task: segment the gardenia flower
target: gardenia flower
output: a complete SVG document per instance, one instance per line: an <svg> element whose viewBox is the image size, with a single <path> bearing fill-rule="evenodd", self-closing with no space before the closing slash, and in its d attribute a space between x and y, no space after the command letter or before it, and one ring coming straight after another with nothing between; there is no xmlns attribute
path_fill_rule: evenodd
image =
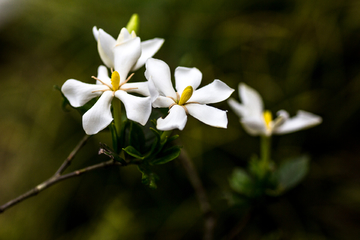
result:
<svg viewBox="0 0 360 240"><path fill-rule="evenodd" d="M105 66L100 66L98 69L98 74L97 78L93 77L97 80L97 84L88 84L72 79L67 80L60 89L73 107L78 107L82 106L95 97L101 96L98 100L83 116L83 127L87 135L95 134L107 127L112 122L113 118L111 112L111 104L113 97L120 99L123 103L125 107L127 118L143 125L147 122L151 112L151 104L150 97L140 97L129 94L131 92L149 96L147 82L133 83L127 83L133 75L130 75L127 79L122 77L122 75L115 71L111 74L111 80ZM124 69L120 70L124 73Z"/></svg>
<svg viewBox="0 0 360 240"><path fill-rule="evenodd" d="M131 45L131 41L138 38L140 41L140 38L136 36L136 32L132 31L131 35L126 28L122 28L117 40L116 40L102 29L98 29L95 25L93 28L93 33L97 43L99 54L104 64L108 67L112 69L119 70L115 67L119 64L117 62L117 55L123 55L122 49L117 48L117 46L122 45ZM130 71L135 71L144 65L147 59L151 57L159 50L163 43L165 39L156 38L141 42L140 51L141 54L135 62L131 67Z"/></svg>
<svg viewBox="0 0 360 240"><path fill-rule="evenodd" d="M273 134L284 134L315 126L322 122L322 118L314 114L300 110L297 112L296 116L289 118L289 114L284 110L278 110L276 119L272 119L272 115L270 111L266 110L264 111L262 98L257 91L243 83L239 83L239 95L243 104L239 103L233 99L229 99L228 102L233 111L241 118L240 121L247 132L251 135L271 136Z"/></svg>
<svg viewBox="0 0 360 240"><path fill-rule="evenodd" d="M206 105L207 104L216 103L224 100L228 98L234 90L229 87L220 80L215 80L211 83L197 90L202 78L202 73L196 68L177 67L175 71L175 83L176 92L171 84L171 75L169 67L164 61L151 58L146 62L146 70L145 75L149 82L149 89L154 108L169 108L169 113L164 119L160 117L157 121L157 129L164 131L175 129L183 130L187 121L188 113L202 122L211 126L223 128L227 127L228 120L225 111Z"/></svg>

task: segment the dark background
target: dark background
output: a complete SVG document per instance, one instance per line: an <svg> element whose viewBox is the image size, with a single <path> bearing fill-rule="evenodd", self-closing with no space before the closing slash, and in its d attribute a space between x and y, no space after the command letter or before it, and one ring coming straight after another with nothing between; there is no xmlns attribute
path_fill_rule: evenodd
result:
<svg viewBox="0 0 360 240"><path fill-rule="evenodd" d="M51 176L84 134L81 124L81 117L76 111L64 112L61 108L61 96L52 86L60 86L71 77L88 83L101 63L91 29L96 25L115 37L134 12L139 14L141 23L139 36L144 40L160 37L166 41L155 57L168 63L172 71L178 66L197 67L203 74L202 86L219 78L237 91L231 96L238 99L237 83L243 82L258 90L263 97L266 107L274 113L280 109L287 109L292 116L299 108L323 116L323 123L315 128L273 138L273 160L277 162L306 153L311 157L309 174L302 183L282 196L270 199L248 213L227 203L226 196L229 191L228 179L235 166L245 167L252 155L259 152L259 139L246 135L233 111L228 112L229 124L227 130L210 127L190 117L186 127L180 134L182 144L193 160L206 188L218 221L215 231L215 239L226 239L237 226L243 226L238 239L360 239L359 123L360 119L360 3L355 0L225 0L191 1L137 0L102 1L93 0L14 0L0 2L0 204L7 202ZM58 184L8 210L0 216L0 239L103 239L201 239L203 222L194 191L179 160L155 168L160 178L157 191L141 185L141 175L135 167L101 169ZM90 140L77 156L69 171L107 160L106 156L97 156L98 142L112 143L108 132L102 132ZM132 79L139 81L145 80L142 67ZM221 109L229 109L227 102L214 105Z"/></svg>

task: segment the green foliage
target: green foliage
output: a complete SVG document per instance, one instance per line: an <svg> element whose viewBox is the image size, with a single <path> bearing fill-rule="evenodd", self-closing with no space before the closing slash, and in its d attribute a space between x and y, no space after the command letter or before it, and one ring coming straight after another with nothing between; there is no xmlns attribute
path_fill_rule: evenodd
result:
<svg viewBox="0 0 360 240"><path fill-rule="evenodd" d="M156 188L156 182L158 179L157 175L152 170L152 166L164 164L177 158L180 154L181 148L174 144L174 140L178 138L178 135L170 136L171 132L165 132L159 131L153 128L149 129L153 133L154 137L146 139L144 129L139 124L129 120L125 120L122 125L121 136L116 136L116 130L111 130L115 147L115 151L106 151L111 152L110 157L113 154L117 155L121 160L123 155L126 160L126 164L136 164L139 170L142 174L142 183L152 188ZM112 123L109 128L112 129L113 125ZM119 154L115 154L116 151Z"/></svg>
<svg viewBox="0 0 360 240"><path fill-rule="evenodd" d="M245 170L240 168L235 168L237 169L234 169L232 174L229 180L230 187L235 191L240 194L242 194L246 196L251 196L252 194L252 190L254 181Z"/></svg>
<svg viewBox="0 0 360 240"><path fill-rule="evenodd" d="M309 165L309 157L307 156L302 156L283 162L275 173L275 177L279 185L278 186L280 190L284 191L290 189L294 187L302 181L306 175L308 171Z"/></svg>
<svg viewBox="0 0 360 240"><path fill-rule="evenodd" d="M304 178L308 172L309 158L306 156L301 156L281 163L277 169L274 162L270 162L267 167L265 173L263 170L263 163L255 157L252 158L250 162L247 170L240 168L234 169L229 179L229 184L233 191L250 199L255 199L262 198L266 196L278 196L298 185Z"/></svg>
<svg viewBox="0 0 360 240"><path fill-rule="evenodd" d="M123 149L126 153L135 158L142 160L144 159L144 156L132 146L127 146L127 147Z"/></svg>

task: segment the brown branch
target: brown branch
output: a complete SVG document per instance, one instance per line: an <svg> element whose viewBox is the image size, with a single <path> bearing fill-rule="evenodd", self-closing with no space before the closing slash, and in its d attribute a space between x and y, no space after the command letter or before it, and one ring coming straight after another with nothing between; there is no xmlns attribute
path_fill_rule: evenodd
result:
<svg viewBox="0 0 360 240"><path fill-rule="evenodd" d="M111 160L97 164L69 173L62 175L61 174L70 164L72 160L77 153L86 142L88 140L89 136L86 135L77 145L74 149L65 160L58 170L55 173L52 177L42 183L38 185L34 188L14 199L6 203L0 207L0 213L17 204L28 198L36 195L40 192L56 183L57 183L63 180L78 176L82 174L96 169L101 168L112 165L122 165L121 163Z"/></svg>
<svg viewBox="0 0 360 240"><path fill-rule="evenodd" d="M191 160L188 155L184 149L182 149L179 157L188 175L189 179L191 183L194 188L199 204L204 217L204 240L213 240L213 234L216 222L216 218L209 201L205 190L203 186L199 176Z"/></svg>
<svg viewBox="0 0 360 240"><path fill-rule="evenodd" d="M61 166L59 168L54 175L54 177L56 176L60 176L66 168L70 165L72 160L80 149L82 148L90 137L89 135L85 135L82 139L73 150L65 160Z"/></svg>

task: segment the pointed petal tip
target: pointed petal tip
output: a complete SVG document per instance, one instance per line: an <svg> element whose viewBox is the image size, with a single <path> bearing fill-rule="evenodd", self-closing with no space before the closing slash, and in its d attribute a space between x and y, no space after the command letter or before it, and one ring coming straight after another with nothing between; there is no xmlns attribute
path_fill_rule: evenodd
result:
<svg viewBox="0 0 360 240"><path fill-rule="evenodd" d="M98 41L98 38L99 32L96 26L95 25L92 29L93 34L96 41Z"/></svg>

